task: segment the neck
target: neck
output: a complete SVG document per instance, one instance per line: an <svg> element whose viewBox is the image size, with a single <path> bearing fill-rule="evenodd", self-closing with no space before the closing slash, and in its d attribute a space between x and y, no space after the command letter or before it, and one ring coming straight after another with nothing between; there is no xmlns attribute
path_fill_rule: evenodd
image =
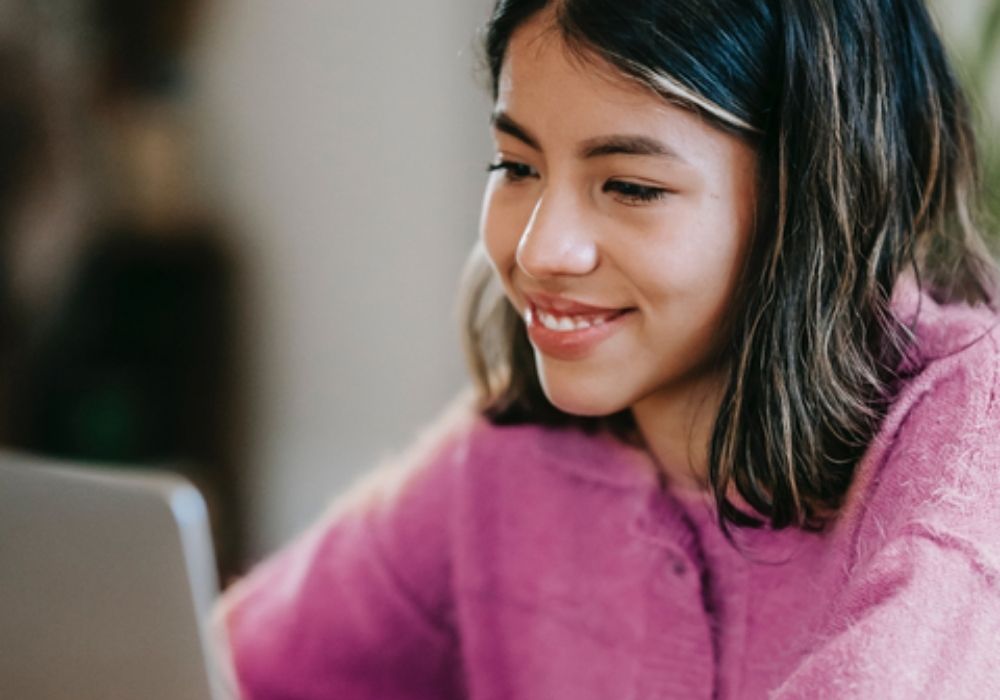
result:
<svg viewBox="0 0 1000 700"><path fill-rule="evenodd" d="M694 380L682 388L665 389L641 399L632 408L634 419L647 447L670 484L685 490L704 490L708 488L708 456L712 430L721 402L724 385L716 374Z"/></svg>

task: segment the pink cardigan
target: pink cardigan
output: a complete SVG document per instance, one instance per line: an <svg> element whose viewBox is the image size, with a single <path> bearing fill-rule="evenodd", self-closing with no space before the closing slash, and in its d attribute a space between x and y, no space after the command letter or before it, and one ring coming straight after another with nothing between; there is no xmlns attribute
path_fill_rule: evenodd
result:
<svg viewBox="0 0 1000 700"><path fill-rule="evenodd" d="M609 439L530 426L498 429L473 416L451 416L417 450L358 485L307 533L229 590L220 608L240 689L246 698L393 700L639 700L671 698L1000 698L1000 407L998 403L998 336L993 315L960 307L939 307L924 296L916 327L922 358L858 468L846 505L827 532L736 530L741 553L723 538L708 500L699 494L660 491L647 455Z"/></svg>

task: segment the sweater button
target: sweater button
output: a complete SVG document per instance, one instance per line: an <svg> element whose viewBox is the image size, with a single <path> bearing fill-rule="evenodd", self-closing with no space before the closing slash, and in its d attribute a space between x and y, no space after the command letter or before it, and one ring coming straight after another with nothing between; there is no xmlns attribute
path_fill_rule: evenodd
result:
<svg viewBox="0 0 1000 700"><path fill-rule="evenodd" d="M678 559L674 559L672 563L671 568L674 574L678 576L683 576L687 571L687 567L684 562Z"/></svg>

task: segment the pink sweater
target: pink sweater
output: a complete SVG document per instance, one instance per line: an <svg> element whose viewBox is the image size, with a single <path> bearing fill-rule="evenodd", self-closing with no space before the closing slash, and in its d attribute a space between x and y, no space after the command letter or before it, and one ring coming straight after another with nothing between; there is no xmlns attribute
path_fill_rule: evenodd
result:
<svg viewBox="0 0 1000 700"><path fill-rule="evenodd" d="M241 692L250 699L475 700L639 700L671 698L1000 698L1000 460L997 339L990 314L959 307L938 307L925 297L917 328L923 358L858 468L845 508L827 532L736 530L742 553L722 538L709 501L698 494L659 491L648 456L608 438L532 427L496 428L475 417L452 417L414 452L358 485L306 534L228 591L221 608Z"/></svg>

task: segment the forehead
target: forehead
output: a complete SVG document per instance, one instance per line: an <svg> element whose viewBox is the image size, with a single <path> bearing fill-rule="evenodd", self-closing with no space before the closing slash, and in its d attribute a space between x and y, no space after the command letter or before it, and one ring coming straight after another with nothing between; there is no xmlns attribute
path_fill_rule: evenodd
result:
<svg viewBox="0 0 1000 700"><path fill-rule="evenodd" d="M574 143L611 134L632 134L648 136L671 144L674 151L696 157L711 149L719 132L691 109L673 103L637 80L624 74L596 53L568 45L554 22L543 16L529 21L515 31L508 46L498 80L495 112L507 114L549 146Z"/></svg>
<svg viewBox="0 0 1000 700"><path fill-rule="evenodd" d="M565 101L573 98L626 108L659 109L667 103L650 89L618 70L595 52L588 49L569 45L555 22L545 14L528 21L514 32L507 48L498 81L497 107L507 108L519 101Z"/></svg>

